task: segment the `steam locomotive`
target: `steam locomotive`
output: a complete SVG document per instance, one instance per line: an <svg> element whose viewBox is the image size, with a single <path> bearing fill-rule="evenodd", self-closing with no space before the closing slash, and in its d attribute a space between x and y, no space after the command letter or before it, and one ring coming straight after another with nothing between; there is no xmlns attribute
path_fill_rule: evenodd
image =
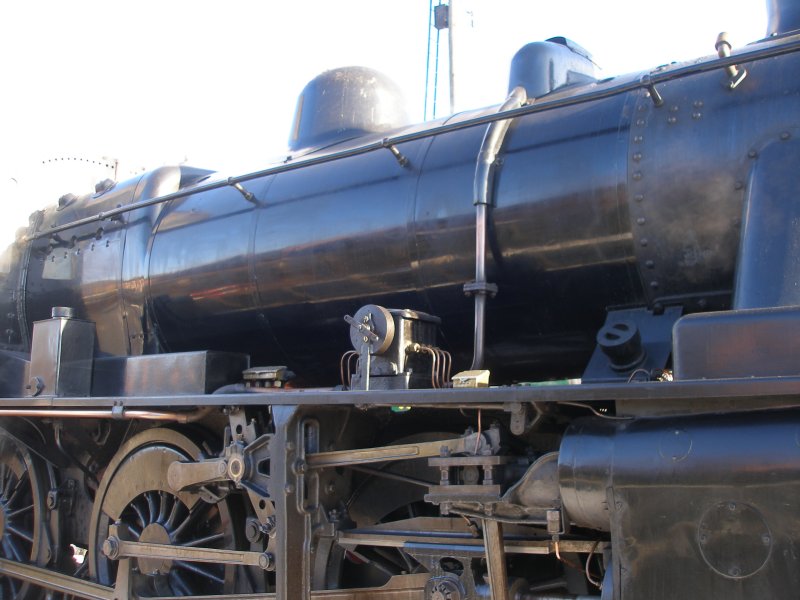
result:
<svg viewBox="0 0 800 600"><path fill-rule="evenodd" d="M63 195L55 206L36 212L0 261L0 371L0 597L122 599L153 597L493 600L716 598L795 598L800 587L800 367L800 174L800 3L771 0L768 38L734 52L722 34L717 57L599 81L588 53L564 37L526 45L512 62L508 99L501 105L419 125L408 124L395 86L375 71L355 67L323 73L302 91L292 131L290 157L261 171L231 178L185 166L160 168L128 182L101 181L92 195Z"/></svg>

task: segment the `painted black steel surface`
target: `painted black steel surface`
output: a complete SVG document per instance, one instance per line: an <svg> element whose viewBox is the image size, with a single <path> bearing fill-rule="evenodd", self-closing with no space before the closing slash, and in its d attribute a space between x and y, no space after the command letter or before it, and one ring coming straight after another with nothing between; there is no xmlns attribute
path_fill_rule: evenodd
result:
<svg viewBox="0 0 800 600"><path fill-rule="evenodd" d="M589 83L590 65L562 44L530 45L517 66L535 100L500 115L511 120L485 193L474 193L476 161L496 108L474 111L429 125L384 130L391 118L370 120L358 98L321 108L332 74L307 88L294 132L299 157L235 179L188 167L166 167L35 213L28 231L0 262L0 397L2 491L0 572L20 575L29 562L47 566L22 577L61 592L127 598L129 587L146 595L274 591L277 598L310 598L312 590L363 598L391 572L402 597L421 597L448 580L447 595L542 598L794 598L800 581L798 499L800 495L797 345L800 235L797 224L800 35L784 35L796 22L798 2L774 4L770 28L780 35L731 56L666 67L648 73ZM488 301L486 362L495 384L583 374L582 385L507 385L481 389L347 390L303 385L335 383L340 355L352 346L343 316L373 304L434 314L442 320L439 344L454 353L456 370L468 366L473 349L473 301L462 293L476 268L476 200L489 197L487 274L474 279L499 285L499 296ZM97 328L91 392L60 384L71 359L92 355L88 338L65 327L66 316L39 325L33 350L31 323L49 317L52 306L69 306ZM101 550L122 525L139 542L173 546L174 558L140 555L126 583L127 566ZM250 387L238 382L250 354L255 365L287 365L299 374L299 389ZM267 571L234 574L233 564L191 568L182 562L214 550L247 548ZM476 448L456 456L440 449L443 439L499 439L489 455ZM115 589L64 576L76 567L66 546L88 547L88 576ZM555 64L572 64L552 80L531 64ZM541 457L558 462L558 479L536 469ZM13 548L17 525L31 532L23 553ZM0 584L5 595L39 597L11 584L7 577ZM23 505L15 491L26 476L32 485ZM726 65L748 74L732 88ZM331 452L337 457L336 469L319 467ZM520 484L531 494L498 495ZM361 461L369 455L386 463L374 469ZM395 114L392 100L370 105ZM664 374L671 350L675 382ZM371 73L350 70L365 85Z"/></svg>
<svg viewBox="0 0 800 600"><path fill-rule="evenodd" d="M767 31L768 35L775 35L784 34L800 28L800 4L795 0L767 0L767 6L768 20Z"/></svg>
<svg viewBox="0 0 800 600"><path fill-rule="evenodd" d="M759 598L794 599L800 576L795 548L800 531L794 500L800 491L797 467L799 417L793 411L767 411L736 414L613 422L596 420L575 423L563 439L559 459L559 476L565 509L578 524L611 531L614 549L615 598L686 598L696 596L737 600Z"/></svg>
<svg viewBox="0 0 800 600"><path fill-rule="evenodd" d="M244 182L254 202L232 187L221 187L123 214L111 222L91 223L34 241L27 272L19 262L4 285L15 297L8 337L12 349L24 344L24 332L13 326L24 310L26 326L47 314L53 304L76 306L79 316L97 322L99 350L112 355L202 349L247 351L255 363L287 364L308 382L330 382L347 341L341 318L367 303L414 308L443 317L443 345L456 354L456 366L466 365L471 348L472 302L461 294L474 265L474 220L471 184L483 127L475 127L397 145L410 164L402 168L390 152L369 153ZM682 305L687 312L729 307L750 149L777 137L797 119L796 54L749 63L747 79L735 90L726 89L722 70L704 72L659 84L665 104L659 107L640 89L515 119L509 131L495 187L496 206L491 210L489 279L500 286L500 294L488 303L487 364L501 380L579 374L586 363L607 308L622 305ZM35 232L197 183L203 173L167 169L45 214ZM557 92L549 101L594 89ZM492 110L453 117L452 121L488 114ZM370 142L362 137L349 145Z"/></svg>
<svg viewBox="0 0 800 600"><path fill-rule="evenodd" d="M299 96L288 147L293 152L310 148L317 148L344 140L373 133L380 133L408 125L409 121L405 109L405 103L401 90L382 73L363 67L348 67L327 71L314 78L304 89Z"/></svg>

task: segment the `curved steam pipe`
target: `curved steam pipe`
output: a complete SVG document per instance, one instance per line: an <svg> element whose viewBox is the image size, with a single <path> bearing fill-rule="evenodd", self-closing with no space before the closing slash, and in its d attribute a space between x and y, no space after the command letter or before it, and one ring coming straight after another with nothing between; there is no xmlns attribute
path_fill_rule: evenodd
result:
<svg viewBox="0 0 800 600"><path fill-rule="evenodd" d="M474 349L471 370L482 369L484 359L485 333L485 311L487 294L494 296L497 292L497 285L486 282L486 247L488 212L493 203L494 180L497 166L497 156L501 148L512 119L493 121L488 126L482 142L476 165L474 183L474 199L473 203L476 207L476 248L475 281L464 285L465 292L474 294L475 303L474 318ZM528 102L527 93L524 87L516 86L497 112L502 112L523 106Z"/></svg>

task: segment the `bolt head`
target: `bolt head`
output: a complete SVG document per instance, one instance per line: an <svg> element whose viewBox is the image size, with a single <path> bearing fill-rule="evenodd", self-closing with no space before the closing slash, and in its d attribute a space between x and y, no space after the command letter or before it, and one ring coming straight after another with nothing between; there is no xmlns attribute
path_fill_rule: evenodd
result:
<svg viewBox="0 0 800 600"><path fill-rule="evenodd" d="M258 522L253 519L248 519L245 528L245 535L246 539L252 543L258 542L263 539L263 533L260 526Z"/></svg>
<svg viewBox="0 0 800 600"><path fill-rule="evenodd" d="M271 553L265 552L259 556L259 565L262 569L267 570L274 570L275 564L274 556Z"/></svg>
<svg viewBox="0 0 800 600"><path fill-rule="evenodd" d="M104 540L102 548L104 555L113 560L117 558L119 550L119 544L117 539L113 537Z"/></svg>

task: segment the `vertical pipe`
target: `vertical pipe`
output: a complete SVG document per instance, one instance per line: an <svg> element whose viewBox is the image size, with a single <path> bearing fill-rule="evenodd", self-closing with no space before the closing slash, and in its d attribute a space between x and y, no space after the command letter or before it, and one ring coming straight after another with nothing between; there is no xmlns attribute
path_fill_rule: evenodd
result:
<svg viewBox="0 0 800 600"><path fill-rule="evenodd" d="M450 115L455 113L456 86L454 53L455 45L454 37L456 17L454 7L456 0L450 0L448 7L448 39L449 61L449 85L450 107Z"/></svg>
<svg viewBox="0 0 800 600"><path fill-rule="evenodd" d="M476 163L474 186L474 203L476 207L476 242L475 282L465 285L465 292L474 294L474 350L471 370L477 370L483 368L485 341L485 314L487 294L496 292L496 287L486 281L486 247L489 210L493 203L493 191L497 157L511 122L510 118L493 122L488 125ZM527 94L523 87L515 87L501 106L499 112L522 106L528 101Z"/></svg>
<svg viewBox="0 0 800 600"><path fill-rule="evenodd" d="M484 361L485 335L485 320L486 294L476 290L474 301L474 350L471 370L481 369ZM486 282L486 245L487 205L482 203L476 206L476 249L475 282Z"/></svg>
<svg viewBox="0 0 800 600"><path fill-rule="evenodd" d="M430 70L430 65L431 59L430 54L432 35L431 31L433 26L433 0L429 0L429 20L428 24L427 47L426 57L425 86L424 102L423 121L427 121L428 101Z"/></svg>

